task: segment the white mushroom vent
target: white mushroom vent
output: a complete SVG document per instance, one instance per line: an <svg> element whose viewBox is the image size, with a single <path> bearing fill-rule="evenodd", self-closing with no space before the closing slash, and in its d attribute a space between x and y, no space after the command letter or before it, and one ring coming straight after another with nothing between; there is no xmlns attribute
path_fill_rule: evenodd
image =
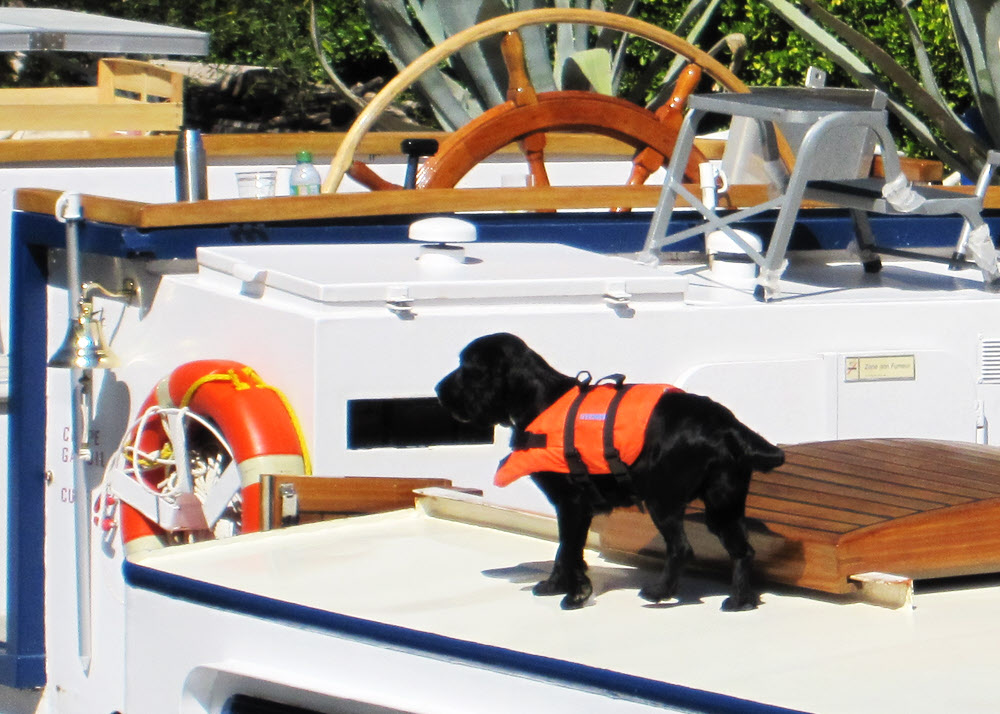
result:
<svg viewBox="0 0 1000 714"><path fill-rule="evenodd" d="M757 273L757 266L744 247L736 240L724 231L718 230L710 232L706 237L706 251L708 255L709 267L713 276L719 279L753 279ZM758 253L762 250L762 242L759 236L737 228L734 232L741 241Z"/></svg>
<svg viewBox="0 0 1000 714"><path fill-rule="evenodd" d="M475 225L467 221L451 217L433 217L414 222L409 226L408 239L422 244L419 259L423 261L440 262L446 261L464 263L466 259L464 246L458 244L477 241L477 230Z"/></svg>

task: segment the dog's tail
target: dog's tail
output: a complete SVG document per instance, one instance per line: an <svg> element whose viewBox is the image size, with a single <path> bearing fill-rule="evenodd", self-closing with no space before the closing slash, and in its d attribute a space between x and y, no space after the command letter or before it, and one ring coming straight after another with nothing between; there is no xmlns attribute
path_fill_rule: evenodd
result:
<svg viewBox="0 0 1000 714"><path fill-rule="evenodd" d="M785 452L745 425L740 424L735 433L740 444L740 450L743 462L755 471L768 472L784 464L785 460Z"/></svg>

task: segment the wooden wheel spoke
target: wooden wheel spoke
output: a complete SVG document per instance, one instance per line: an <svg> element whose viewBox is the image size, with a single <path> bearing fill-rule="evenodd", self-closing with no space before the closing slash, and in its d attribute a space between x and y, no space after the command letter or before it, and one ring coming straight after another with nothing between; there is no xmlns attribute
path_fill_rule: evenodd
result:
<svg viewBox="0 0 1000 714"><path fill-rule="evenodd" d="M544 161L544 150L546 143L546 138L544 133L539 132L528 136L518 142L526 159L528 167L529 185L534 187L550 185Z"/></svg>
<svg viewBox="0 0 1000 714"><path fill-rule="evenodd" d="M702 75L702 70L697 64L689 63L681 73L676 83L670 99L655 112L655 116L663 125L674 146L680 130L687 98L697 87ZM666 163L668 157L652 148L646 148L639 151L633 159L633 167L626 184L632 186L644 184L651 174ZM699 150L693 148L687 162L684 176L690 181L698 182L699 178L699 165L706 160ZM615 208L614 212L629 212L629 208Z"/></svg>
<svg viewBox="0 0 1000 714"><path fill-rule="evenodd" d="M508 31L501 42L501 51L508 73L508 81L507 100L511 102L516 106L524 106L537 103L537 94L530 80L525 63L523 42L520 35L517 31Z"/></svg>

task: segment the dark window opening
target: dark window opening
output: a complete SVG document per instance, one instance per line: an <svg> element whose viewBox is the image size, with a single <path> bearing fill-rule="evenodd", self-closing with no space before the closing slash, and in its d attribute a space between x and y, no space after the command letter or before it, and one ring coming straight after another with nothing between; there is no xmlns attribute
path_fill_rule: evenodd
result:
<svg viewBox="0 0 1000 714"><path fill-rule="evenodd" d="M492 444L494 440L494 425L474 425L458 422L442 407L435 397L425 398L375 399L348 400L347 443L349 449L426 447L436 445L465 445Z"/></svg>
<svg viewBox="0 0 1000 714"><path fill-rule="evenodd" d="M308 709L241 694L235 694L225 703L222 714L322 714L316 710Z"/></svg>

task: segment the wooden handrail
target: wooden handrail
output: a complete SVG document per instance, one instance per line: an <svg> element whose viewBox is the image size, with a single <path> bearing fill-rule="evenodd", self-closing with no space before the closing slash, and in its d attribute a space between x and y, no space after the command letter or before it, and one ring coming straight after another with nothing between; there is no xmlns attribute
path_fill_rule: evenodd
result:
<svg viewBox="0 0 1000 714"><path fill-rule="evenodd" d="M92 138L84 139L40 139L0 141L0 160L4 165L135 159L172 159L176 141L175 135ZM345 133L305 133L268 134L205 134L203 138L209 163L216 159L263 158L284 160L291 164L296 153L304 148L310 150L318 162L334 155L344 139ZM548 135L550 156L568 159L577 159L590 157L631 159L635 151L631 146L608 137L570 133L553 133ZM362 141L357 153L367 160L371 157L401 156L400 143L403 138L432 138L443 142L450 134L446 132L371 132ZM721 158L724 142L717 140L698 140L696 144L708 158ZM515 146L502 149L499 154L520 153Z"/></svg>
<svg viewBox="0 0 1000 714"><path fill-rule="evenodd" d="M0 159L7 168L21 164L71 163L81 161L111 161L137 159L172 159L176 143L175 135L158 136L44 139L0 141ZM304 132L265 134L205 134L203 138L209 162L219 159L284 159L290 164L296 152L308 148L319 161L334 155L345 137L345 132L321 133ZM613 158L631 160L635 150L629 145L606 136L555 132L547 134L547 154L558 159ZM399 145L404 138L432 138L442 143L451 135L447 132L371 132L362 139L358 153L366 157L403 157ZM941 162L901 157L902 167L910 180L923 182L940 181L943 173ZM722 159L726 141L720 139L696 139L695 146L710 160ZM521 154L517 146L500 149L497 154ZM873 171L878 175L881 169L881 157L875 157Z"/></svg>
<svg viewBox="0 0 1000 714"><path fill-rule="evenodd" d="M82 199L84 216L89 220L148 229L201 225L330 219L375 216L434 214L476 211L532 211L536 210L609 208L620 205L635 208L654 207L659 195L659 187L586 186L575 187L462 189L427 189L419 191L396 191L328 194L317 196L252 199L211 200L182 203L148 203L85 195ZM26 188L15 191L14 210L54 215L55 204L62 192L49 189Z"/></svg>
<svg viewBox="0 0 1000 714"><path fill-rule="evenodd" d="M207 225L296 221L381 216L415 215L485 211L531 211L605 209L620 207L636 209L655 207L662 187L651 186L585 186L518 188L445 189L327 194L316 196L218 200L177 203L148 203L86 195L82 197L84 215L89 220L146 229ZM15 191L14 209L52 215L61 192L49 189L26 188ZM720 205L733 207L756 205L768 197L767 185L731 185L728 192L720 198ZM1000 190L986 200L1000 208ZM818 202L802 202L805 208L820 207ZM691 184L689 189L696 193L699 188Z"/></svg>

